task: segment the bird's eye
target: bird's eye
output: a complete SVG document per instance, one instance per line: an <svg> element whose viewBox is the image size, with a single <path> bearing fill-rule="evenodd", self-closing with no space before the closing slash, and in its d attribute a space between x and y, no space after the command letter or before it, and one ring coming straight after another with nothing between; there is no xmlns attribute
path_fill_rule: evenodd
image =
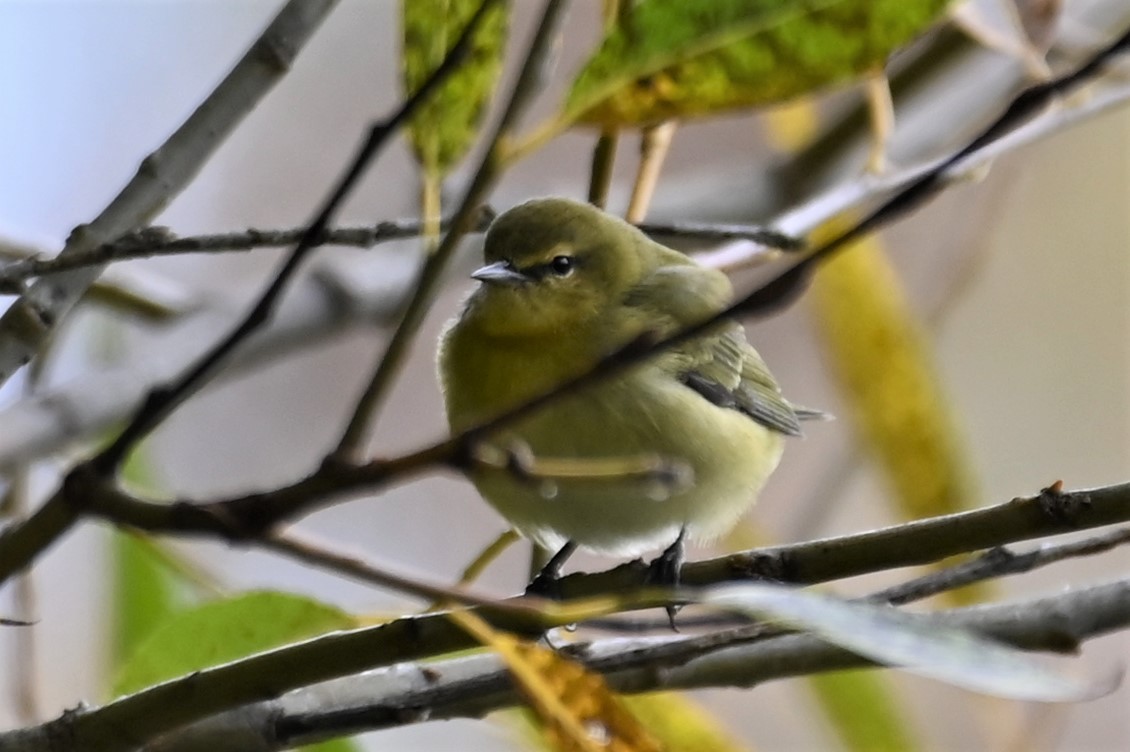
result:
<svg viewBox="0 0 1130 752"><path fill-rule="evenodd" d="M565 276L571 273L575 267L575 261L574 257L566 255L557 255L550 261L549 266L553 273L559 276Z"/></svg>

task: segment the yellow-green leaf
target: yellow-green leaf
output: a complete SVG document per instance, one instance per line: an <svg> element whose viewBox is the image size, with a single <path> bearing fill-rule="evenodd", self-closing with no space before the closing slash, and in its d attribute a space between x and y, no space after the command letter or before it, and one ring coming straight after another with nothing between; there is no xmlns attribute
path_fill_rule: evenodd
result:
<svg viewBox="0 0 1130 752"><path fill-rule="evenodd" d="M258 591L208 603L176 614L152 632L121 669L113 685L113 695L118 696L128 694L168 679L330 631L354 627L358 622L347 613L309 598L280 592Z"/></svg>
<svg viewBox="0 0 1130 752"><path fill-rule="evenodd" d="M842 749L851 752L909 752L922 748L909 727L891 686L890 677L873 671L853 670L814 675L808 678L808 684L815 694L820 707L836 733Z"/></svg>
<svg viewBox="0 0 1130 752"><path fill-rule="evenodd" d="M304 746L300 748L301 752L361 752L359 745L354 741L347 739L333 739L311 745Z"/></svg>
<svg viewBox="0 0 1130 752"><path fill-rule="evenodd" d="M153 629L184 604L185 593L181 582L146 542L128 533L114 531L112 548L113 584L112 665L118 665L151 633Z"/></svg>
<svg viewBox="0 0 1130 752"><path fill-rule="evenodd" d="M900 281L876 240L866 239L846 249L819 269L810 292L830 366L851 408L855 422L870 447L875 451L897 494L902 514L910 519L958 511L969 503L970 479L968 464L937 378L936 368L917 318L905 298Z"/></svg>
<svg viewBox="0 0 1130 752"><path fill-rule="evenodd" d="M685 695L677 692L654 692L643 694L618 696L620 701L659 744L663 752L742 752L747 749L732 738L715 716ZM507 716L514 719L531 747L541 750L553 750L545 738L542 725L532 712L527 711Z"/></svg>
<svg viewBox="0 0 1130 752"><path fill-rule="evenodd" d="M475 34L470 53L458 70L447 79L420 108L408 126L409 139L415 155L427 175L440 177L451 169L465 154L472 144L498 78L506 40L507 14L504 3L497 3L487 11ZM415 92L438 67L483 0L402 0L403 47L402 54L403 86L408 93Z"/></svg>
<svg viewBox="0 0 1130 752"><path fill-rule="evenodd" d="M714 0L705 3L682 0L644 0L621 15L575 80L564 106L565 119L604 127L653 123L674 118L687 118L784 101L807 92L843 82L882 65L890 54L936 22L951 0Z"/></svg>
<svg viewBox="0 0 1130 752"><path fill-rule="evenodd" d="M971 467L941 388L929 346L917 318L906 299L899 279L875 238L867 238L847 248L817 270L810 294L829 366L849 406L853 422L889 480L901 518L912 519L945 514L969 507L974 500ZM821 232L834 232L837 228L831 224Z"/></svg>
<svg viewBox="0 0 1130 752"><path fill-rule="evenodd" d="M543 742L557 752L660 752L663 748L646 727L628 710L619 696L610 689L601 675L553 650L494 629L479 617L469 611L454 611L448 616L480 642L494 650L505 663L518 690L526 697L531 713L530 720L539 731Z"/></svg>
<svg viewBox="0 0 1130 752"><path fill-rule="evenodd" d="M659 740L665 752L740 752L747 748L735 742L716 717L685 695L673 692L658 692L622 697L623 701L636 718Z"/></svg>
<svg viewBox="0 0 1130 752"><path fill-rule="evenodd" d="M117 666L149 635L156 626L190 601L185 581L148 539L141 535L115 531L111 551L113 576L111 628L112 665ZM156 486L147 453L139 449L129 456L123 468L123 480L130 485L152 491Z"/></svg>

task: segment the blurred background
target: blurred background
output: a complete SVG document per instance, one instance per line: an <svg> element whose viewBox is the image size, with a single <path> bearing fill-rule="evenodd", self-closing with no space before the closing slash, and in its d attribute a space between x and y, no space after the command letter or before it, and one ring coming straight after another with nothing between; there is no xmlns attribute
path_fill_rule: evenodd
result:
<svg viewBox="0 0 1130 752"><path fill-rule="evenodd" d="M975 506L1031 494L1061 478L1069 489L1124 482L1130 454L1130 220L1130 110L1112 112L1016 152L883 234L885 248L904 279L910 303L930 325L936 363L976 477ZM0 166L0 236L55 252L75 225L92 219L230 68L277 10L278 2L175 0L157 3L8 0L0 5ZM392 0L344 1L309 44L292 71L157 220L181 235L297 226L308 220L371 121L401 100L399 7ZM145 452L152 483L166 495L202 498L284 483L311 470L339 434L387 333L378 326L352 326L206 390L158 430ZM121 267L183 311L218 310L207 329L126 320L90 305L61 331L44 385L83 384L90 374L146 361L156 344L199 353L263 286L281 255L266 250L132 262ZM505 525L460 477L439 474L314 514L299 526L395 570L448 583ZM47 718L81 701L103 701L109 676L108 528L85 523L41 559L35 569L36 693ZM743 531L748 541L787 542L894 523L883 480L862 461L850 419L809 426L804 440L794 441ZM687 124L675 138L650 218L765 222L799 196L782 195L764 118L748 113ZM1026 727L1046 750L1118 750L1130 743L1130 689L1079 706L1036 707L991 700L910 676L897 675L903 709L935 750L1003 748ZM380 424L373 451L387 456L437 439L446 433L433 369L434 339L469 288L475 241L467 241L467 255L429 317ZM757 688L694 693L750 749L798 750L836 748L803 683L789 680ZM176 548L232 589L278 588L307 593L355 612L388 613L407 608L405 598L240 547L193 542ZM811 306L804 299L773 319L749 322L746 330L793 400L846 415L813 334ZM510 172L490 200L498 211L537 194L585 198L593 133L575 130L560 138ZM366 224L417 215L415 166L403 141L383 154L337 224ZM513 730L500 723L452 721L371 735L371 749L506 750L523 748ZM1000 582L1000 598L1049 593L1126 574L1130 553L1118 551ZM556 78L527 123L559 103L564 84L600 36L599 4L579 1L572 8ZM310 266L311 273L402 262L416 247L408 242L367 251L325 247ZM525 583L528 552L519 544L488 570L479 589L499 594L516 593ZM18 643L7 629L0 636L0 727L20 726L12 680ZM541 4L515 2L504 91ZM1081 663L1093 670L1130 655L1130 634L1089 642ZM913 108L900 111L891 159L919 159L943 152L906 154L920 124ZM610 209L623 211L634 165L636 140L625 137ZM32 489L41 495L53 489L72 452L37 465ZM1014 79L1017 63L987 50L979 63ZM864 592L896 578L890 574L835 586L839 592ZM0 391L0 411L22 399L24 385L19 378ZM0 615L20 615L10 587L0 592ZM859 92L834 95L826 107L850 107ZM608 567L615 562L578 556L576 568ZM860 171L864 154L861 146L841 169ZM1068 3L1068 12L1085 18L1091 3ZM466 165L449 182L458 188L469 175ZM967 85L995 86L989 75Z"/></svg>

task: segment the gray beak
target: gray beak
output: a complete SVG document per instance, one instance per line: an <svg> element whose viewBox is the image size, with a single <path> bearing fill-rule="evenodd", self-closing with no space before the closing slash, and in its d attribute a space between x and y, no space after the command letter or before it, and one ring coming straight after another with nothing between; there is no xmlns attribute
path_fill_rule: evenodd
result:
<svg viewBox="0 0 1130 752"><path fill-rule="evenodd" d="M528 276L517 269L508 261L498 261L482 267L470 274L472 278L486 283L513 286L526 283L531 280Z"/></svg>

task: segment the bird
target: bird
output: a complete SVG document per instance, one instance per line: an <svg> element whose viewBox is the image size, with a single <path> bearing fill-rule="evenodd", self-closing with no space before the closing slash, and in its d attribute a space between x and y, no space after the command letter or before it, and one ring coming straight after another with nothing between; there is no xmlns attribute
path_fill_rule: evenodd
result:
<svg viewBox="0 0 1130 752"><path fill-rule="evenodd" d="M722 319L700 334L582 389L564 394L489 435L479 456L494 460L471 463L468 474L481 496L521 534L554 554L526 592L549 591L567 558L578 548L606 555L629 557L667 546L649 568L649 582L677 585L686 539L708 541L730 530L752 504L781 458L786 437L801 435L799 421L820 414L789 403L737 320ZM661 338L715 316L733 297L727 276L655 241L629 223L589 204L561 197L529 199L494 218L483 241L484 265L470 276L480 282L439 336L437 367L449 426L454 435L480 425L585 373L617 350L645 338Z"/></svg>

